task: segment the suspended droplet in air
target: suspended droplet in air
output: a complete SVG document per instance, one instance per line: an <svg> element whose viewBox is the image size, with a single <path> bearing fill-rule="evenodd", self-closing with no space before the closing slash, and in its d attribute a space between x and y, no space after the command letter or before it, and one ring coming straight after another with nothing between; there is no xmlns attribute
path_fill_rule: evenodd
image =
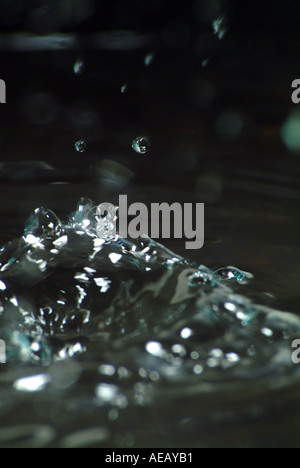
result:
<svg viewBox="0 0 300 468"><path fill-rule="evenodd" d="M84 70L84 62L82 58L80 56L76 61L73 68L75 74L78 75L82 74Z"/></svg>
<svg viewBox="0 0 300 468"><path fill-rule="evenodd" d="M155 56L153 52L150 53L145 57L144 62L145 66L149 66L151 65L153 61Z"/></svg>
<svg viewBox="0 0 300 468"><path fill-rule="evenodd" d="M76 142L75 147L76 151L82 153L86 150L87 146L87 144L85 140L80 140Z"/></svg>
<svg viewBox="0 0 300 468"><path fill-rule="evenodd" d="M138 153L141 154L146 154L150 149L150 145L151 147L149 140L145 137L139 137L135 139L132 144L132 148Z"/></svg>
<svg viewBox="0 0 300 468"><path fill-rule="evenodd" d="M124 94L125 94L128 88L128 82L127 82L123 84L121 88L121 93Z"/></svg>
<svg viewBox="0 0 300 468"><path fill-rule="evenodd" d="M221 41L222 40L227 32L228 27L227 22L227 18L224 14L224 16L222 16L213 21L213 28L215 33L218 37Z"/></svg>

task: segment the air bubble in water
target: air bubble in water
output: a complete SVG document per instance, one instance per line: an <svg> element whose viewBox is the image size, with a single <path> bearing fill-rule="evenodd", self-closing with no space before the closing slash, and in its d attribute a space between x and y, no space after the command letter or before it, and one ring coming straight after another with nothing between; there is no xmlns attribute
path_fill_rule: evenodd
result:
<svg viewBox="0 0 300 468"><path fill-rule="evenodd" d="M132 147L137 153L142 154L146 154L150 149L150 144L149 140L145 137L139 137L135 139L132 144Z"/></svg>
<svg viewBox="0 0 300 468"><path fill-rule="evenodd" d="M75 147L76 151L81 153L85 152L86 148L87 148L87 144L85 140L80 140L76 142Z"/></svg>

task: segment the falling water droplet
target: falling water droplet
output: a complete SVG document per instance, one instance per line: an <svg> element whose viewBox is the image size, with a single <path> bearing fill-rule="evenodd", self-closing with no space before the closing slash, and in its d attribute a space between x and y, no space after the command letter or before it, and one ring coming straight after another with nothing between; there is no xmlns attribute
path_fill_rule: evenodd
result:
<svg viewBox="0 0 300 468"><path fill-rule="evenodd" d="M153 52L150 53L145 57L144 62L145 66L149 66L151 65L153 61L155 56Z"/></svg>
<svg viewBox="0 0 300 468"><path fill-rule="evenodd" d="M222 40L227 32L227 18L224 14L223 16L221 16L215 20L214 20L212 25L213 25L214 32L218 37L221 41Z"/></svg>
<svg viewBox="0 0 300 468"><path fill-rule="evenodd" d="M145 137L139 137L135 139L132 144L132 147L137 153L142 154L146 154L150 149L150 144L149 140Z"/></svg>
<svg viewBox="0 0 300 468"><path fill-rule="evenodd" d="M76 151L82 153L86 150L87 146L86 141L84 140L80 140L76 142L75 147Z"/></svg>
<svg viewBox="0 0 300 468"><path fill-rule="evenodd" d="M128 82L127 82L123 84L121 88L121 93L124 94L127 92L128 86Z"/></svg>
<svg viewBox="0 0 300 468"><path fill-rule="evenodd" d="M80 56L76 61L73 68L75 74L78 75L82 74L84 70L84 62L82 58Z"/></svg>

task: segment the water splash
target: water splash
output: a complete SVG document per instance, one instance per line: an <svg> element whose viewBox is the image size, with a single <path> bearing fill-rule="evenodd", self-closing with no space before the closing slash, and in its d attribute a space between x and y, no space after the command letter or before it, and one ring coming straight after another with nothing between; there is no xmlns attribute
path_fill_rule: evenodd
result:
<svg viewBox="0 0 300 468"><path fill-rule="evenodd" d="M300 319L291 314L278 311L256 304L235 289L251 279L251 275L233 267L224 268L213 271L179 256L149 238L135 240L119 238L107 239L98 226L108 221L98 217L96 205L87 199L82 199L67 222L62 222L52 211L40 208L32 214L21 237L5 245L0 252L0 336L7 344L7 361L11 367L23 362L20 370L7 376L3 401L10 397L11 388L19 395L34 393L42 394L51 408L54 392L61 391L61 398L67 398L74 411L82 411L83 406L88 411L107 411L107 435L111 424L116 424L125 410L133 417L138 406L143 411L158 404L167 414L172 405L164 403L165 399L170 402L179 398L200 398L203 421L212 416L205 413L207 395L222 394L222 401L229 399L232 391L244 398L246 389L259 387L261 392L283 387L299 378L298 367L291 362L291 343L300 333ZM184 404L185 416L195 417Z"/></svg>

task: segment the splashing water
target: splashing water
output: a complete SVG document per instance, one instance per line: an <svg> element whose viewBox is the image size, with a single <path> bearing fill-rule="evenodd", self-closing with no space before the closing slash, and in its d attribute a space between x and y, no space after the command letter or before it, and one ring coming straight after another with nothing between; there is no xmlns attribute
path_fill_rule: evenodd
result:
<svg viewBox="0 0 300 468"><path fill-rule="evenodd" d="M244 395L246 389L259 387L263 391L283 386L299 376L298 368L291 361L291 344L294 338L300 335L300 319L292 314L281 312L257 304L233 290L252 276L231 266L214 271L178 256L149 238L143 238L135 241L118 237L108 240L101 234L107 220L97 217L97 208L90 200L81 199L75 212L66 223L60 221L52 211L39 208L30 217L22 237L5 245L0 251L0 337L6 341L8 370L22 362L21 368L8 374L5 379L4 401L8 400L13 387L16 406L23 395L35 393L42 395L50 412L57 394L76 412L106 412L107 426L99 432L106 435L102 443L108 443L112 424L117 424L122 414L137 419L136 407L140 408L145 416L154 403L166 416L173 406L170 401L197 399L202 423L213 416L204 408L211 395L222 394L222 402L230 399L233 391ZM178 417L198 417L183 404L178 411ZM115 444L131 446L121 438ZM26 399L29 415L32 402ZM69 444L62 440L61 446Z"/></svg>

